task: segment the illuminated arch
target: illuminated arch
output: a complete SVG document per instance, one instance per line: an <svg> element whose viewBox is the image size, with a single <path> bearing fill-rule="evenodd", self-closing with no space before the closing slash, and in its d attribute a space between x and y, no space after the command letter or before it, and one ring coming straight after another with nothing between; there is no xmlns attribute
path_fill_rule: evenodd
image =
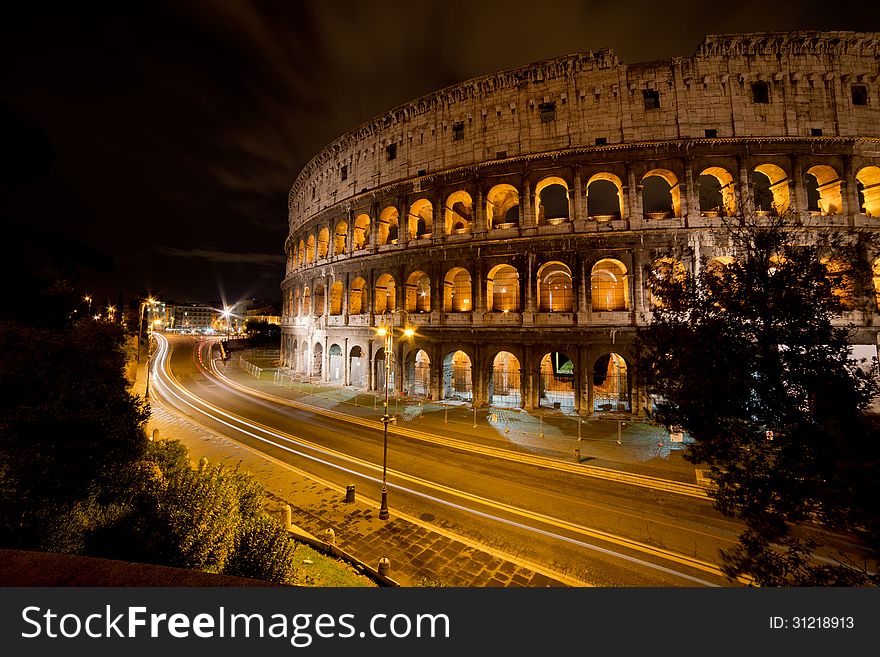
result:
<svg viewBox="0 0 880 657"><path fill-rule="evenodd" d="M545 178L538 182L535 188L536 213L538 225L563 223L569 220L569 190L567 182L563 178L550 176Z"/></svg>
<svg viewBox="0 0 880 657"><path fill-rule="evenodd" d="M326 226L319 229L317 244L317 258L325 258L328 256L329 246L329 230Z"/></svg>
<svg viewBox="0 0 880 657"><path fill-rule="evenodd" d="M721 167L710 167L703 170L697 179L700 207L700 211L703 216L735 216L737 212L737 207L734 178L730 172Z"/></svg>
<svg viewBox="0 0 880 657"><path fill-rule="evenodd" d="M602 412L631 412L631 406L629 376L629 369L625 360L621 355L612 352L599 357L593 366L593 406L595 411Z"/></svg>
<svg viewBox="0 0 880 657"><path fill-rule="evenodd" d="M621 311L629 309L629 291L627 271L626 266L618 260L607 258L599 261L594 265L591 271L591 299L593 311Z"/></svg>
<svg viewBox="0 0 880 657"><path fill-rule="evenodd" d="M446 275L444 281L444 297L443 304L444 312L469 312L473 310L472 295L472 281L470 273L466 269L457 267L450 270Z"/></svg>
<svg viewBox="0 0 880 657"><path fill-rule="evenodd" d="M399 233L399 213L397 208L393 205L385 208L380 215L378 225L378 245L383 246L389 244L397 244Z"/></svg>
<svg viewBox="0 0 880 657"><path fill-rule="evenodd" d="M444 221L446 235L462 234L471 232L471 228L473 212L473 202L471 197L466 191L460 190L449 195L446 200Z"/></svg>
<svg viewBox="0 0 880 657"><path fill-rule="evenodd" d="M592 220L605 221L613 219L618 219L624 216L623 184L619 177L609 172L601 172L595 174L588 179L586 186L587 208L588 215Z"/></svg>
<svg viewBox="0 0 880 657"><path fill-rule="evenodd" d="M442 383L443 399L470 401L473 397L472 364L470 356L462 350L457 350L446 355L443 360Z"/></svg>
<svg viewBox="0 0 880 657"><path fill-rule="evenodd" d="M314 235L309 235L306 244L306 263L310 264L315 261L315 239Z"/></svg>
<svg viewBox="0 0 880 657"><path fill-rule="evenodd" d="M346 251L346 246L348 230L348 224L344 220L337 223L334 233L333 255L336 256L343 255Z"/></svg>
<svg viewBox="0 0 880 657"><path fill-rule="evenodd" d="M362 277L357 277L350 283L349 290L349 298L348 311L350 315L359 315L367 311L367 289L365 281Z"/></svg>
<svg viewBox="0 0 880 657"><path fill-rule="evenodd" d="M325 298L325 289L323 283L318 282L315 286L313 296L313 314L316 316L320 316L324 314Z"/></svg>
<svg viewBox="0 0 880 657"><path fill-rule="evenodd" d="M360 250L366 248L369 242L370 236L370 219L369 215L364 213L357 216L354 224L353 239L354 243L351 248L354 250Z"/></svg>
<svg viewBox="0 0 880 657"><path fill-rule="evenodd" d="M396 286L395 281L391 274L385 273L378 277L375 284L374 303L374 312L377 314L394 311L396 307Z"/></svg>
<svg viewBox="0 0 880 657"><path fill-rule="evenodd" d="M499 351L495 356L492 362L492 374L489 382L488 403L493 406L500 407L518 407L522 406L521 385L521 364L515 355L506 351Z"/></svg>
<svg viewBox="0 0 880 657"><path fill-rule="evenodd" d="M538 307L540 312L572 312L576 310L572 276L569 267L562 262L554 261L546 263L540 267L537 274L538 286Z"/></svg>
<svg viewBox="0 0 880 657"><path fill-rule="evenodd" d="M312 308L311 295L310 288L306 286L303 290L302 315L306 317L310 316L312 313Z"/></svg>
<svg viewBox="0 0 880 657"><path fill-rule="evenodd" d="M642 191L643 211L648 218L656 219L681 216L681 209L680 198L681 190L677 176L672 172L666 169L654 169L645 173L642 179Z"/></svg>
<svg viewBox="0 0 880 657"><path fill-rule="evenodd" d="M487 225L490 229L514 227L519 225L519 191L510 184L500 184L491 188L487 196L487 208L486 215Z"/></svg>
<svg viewBox="0 0 880 657"><path fill-rule="evenodd" d="M575 378L576 374L573 361L565 353L557 351L544 354L540 362L539 377L539 406L554 408L570 409L574 407L575 391Z"/></svg>
<svg viewBox="0 0 880 657"><path fill-rule="evenodd" d="M790 191L788 174L780 167L770 163L764 163L754 168L752 178L755 209L758 214L767 213L773 215L783 215L790 209Z"/></svg>
<svg viewBox="0 0 880 657"><path fill-rule="evenodd" d="M331 286L330 290L329 305L329 315L334 316L342 315L342 304L344 291L344 287L342 281L335 281Z"/></svg>
<svg viewBox="0 0 880 657"><path fill-rule="evenodd" d="M828 216L843 213L842 181L835 169L827 165L817 165L809 168L806 173L808 211L818 212L822 216Z"/></svg>
<svg viewBox="0 0 880 657"><path fill-rule="evenodd" d="M422 198L413 202L409 209L407 227L409 239L422 239L431 237L433 233L433 206L430 200Z"/></svg>
<svg viewBox="0 0 880 657"><path fill-rule="evenodd" d="M406 287L405 310L416 313L425 313L430 312L431 308L430 285L430 279L426 273L421 271L416 271L411 274L407 280Z"/></svg>
<svg viewBox="0 0 880 657"><path fill-rule="evenodd" d="M856 176L860 206L860 211L868 217L880 217L880 167L872 166L864 166L857 172Z"/></svg>
<svg viewBox="0 0 880 657"><path fill-rule="evenodd" d="M520 310L520 292L518 271L510 265L503 264L492 267L487 276L487 312L515 312Z"/></svg>
<svg viewBox="0 0 880 657"><path fill-rule="evenodd" d="M299 243L298 252L298 266L302 266L305 262L306 251L305 242L301 239Z"/></svg>

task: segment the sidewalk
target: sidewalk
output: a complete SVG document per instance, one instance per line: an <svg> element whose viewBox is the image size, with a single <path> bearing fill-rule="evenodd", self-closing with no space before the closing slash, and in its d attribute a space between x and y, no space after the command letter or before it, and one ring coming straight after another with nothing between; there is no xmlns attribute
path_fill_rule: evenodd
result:
<svg viewBox="0 0 880 657"><path fill-rule="evenodd" d="M580 449L580 461L591 466L690 483L699 483L694 466L682 458L687 443L672 443L665 428L626 418L578 418L574 413L544 408L528 411L504 408L481 408L475 412L467 402L440 402L392 396L389 401L389 412L397 418L398 426L464 441L567 461L575 459L575 449ZM258 377L238 367L239 358L237 353L224 365L220 365L221 372L235 382L257 391L361 418L378 420L383 414L384 394L366 391L311 381L282 368L269 367L270 360L263 358L244 359L262 368Z"/></svg>

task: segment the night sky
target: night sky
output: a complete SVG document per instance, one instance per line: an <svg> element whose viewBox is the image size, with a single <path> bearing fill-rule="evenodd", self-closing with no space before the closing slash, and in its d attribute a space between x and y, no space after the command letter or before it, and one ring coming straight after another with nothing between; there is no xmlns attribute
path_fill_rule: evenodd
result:
<svg viewBox="0 0 880 657"><path fill-rule="evenodd" d="M870 2L702 2L698 3L553 1L461 2L221 1L148 3L27 2L15 10L5 3L0 13L0 218L35 227L69 241L71 249L98 251L108 256L105 266L85 272L80 284L102 304L148 292L179 301L230 301L253 296L279 299L287 228L287 190L304 164L329 141L389 108L470 77L566 54L609 47L626 63L692 55L705 34L803 29L880 30L880 11Z"/></svg>

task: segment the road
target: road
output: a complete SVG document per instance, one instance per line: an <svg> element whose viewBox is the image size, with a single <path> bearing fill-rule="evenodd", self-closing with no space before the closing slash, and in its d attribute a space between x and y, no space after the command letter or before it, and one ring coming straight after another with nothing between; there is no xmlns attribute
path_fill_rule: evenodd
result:
<svg viewBox="0 0 880 657"><path fill-rule="evenodd" d="M641 485L586 476L583 468L550 468L538 458L505 459L440 439L431 441L395 435L388 445L388 489L392 513L404 513L511 556L539 563L586 584L601 586L701 586L730 585L719 569L719 549L733 546L738 527L713 509L709 500ZM168 407L232 439L339 486L355 483L360 495L374 491L377 502L381 479L383 437L381 423L354 422L338 417L322 415L244 393L211 371L216 355L216 343L184 336L157 336L160 345L153 366L153 393Z"/></svg>

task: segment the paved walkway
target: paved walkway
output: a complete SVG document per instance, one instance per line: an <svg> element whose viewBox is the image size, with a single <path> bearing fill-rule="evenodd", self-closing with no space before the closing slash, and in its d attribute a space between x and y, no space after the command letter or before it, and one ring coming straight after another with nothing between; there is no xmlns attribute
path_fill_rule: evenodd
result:
<svg viewBox="0 0 880 657"><path fill-rule="evenodd" d="M386 556L391 562L390 576L405 586L524 586L533 587L589 585L534 563L529 563L443 531L441 527L396 513L389 521L379 521L377 504L360 499L345 504L345 489L310 476L169 411L154 399L148 433L158 429L158 438L175 438L187 445L194 463L203 458L250 470L261 480L278 510L285 502L292 506L293 522L300 530L324 539L329 528L335 533L336 544L363 562L375 567L379 559ZM580 446L582 457L593 465L694 482L693 468L681 459L681 444L670 443L666 432L642 423L621 423L619 445L617 419L582 420L554 410L527 413L508 409L478 409L475 428L473 411L464 404L440 404L401 399L392 401L391 409L400 424L464 440L570 460L574 448ZM382 398L350 389L311 384L291 377L289 372L265 369L257 377L238 367L235 356L223 370L232 380L260 391L362 417L376 418L382 415ZM143 396L145 381L142 366L133 390Z"/></svg>

